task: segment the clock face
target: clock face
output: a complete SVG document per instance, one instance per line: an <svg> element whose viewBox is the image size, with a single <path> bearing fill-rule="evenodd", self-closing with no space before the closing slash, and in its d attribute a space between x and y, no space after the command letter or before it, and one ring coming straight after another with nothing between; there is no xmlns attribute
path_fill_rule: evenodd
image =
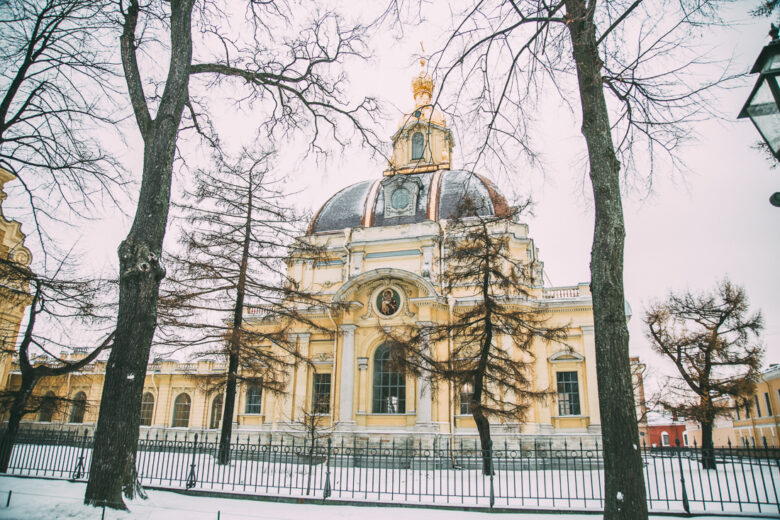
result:
<svg viewBox="0 0 780 520"><path fill-rule="evenodd" d="M408 207L411 201L411 196L408 190L402 188L398 188L392 193L391 198L391 204L394 209L399 211L404 209Z"/></svg>
<svg viewBox="0 0 780 520"><path fill-rule="evenodd" d="M422 112L420 110L416 110L413 115L417 118L419 119L422 115Z"/></svg>

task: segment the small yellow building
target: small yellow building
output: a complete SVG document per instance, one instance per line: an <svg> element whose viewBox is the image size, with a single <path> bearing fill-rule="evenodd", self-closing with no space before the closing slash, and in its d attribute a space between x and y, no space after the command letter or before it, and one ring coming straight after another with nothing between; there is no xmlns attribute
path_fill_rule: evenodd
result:
<svg viewBox="0 0 780 520"><path fill-rule="evenodd" d="M448 258L443 246L450 219L460 201L467 197L476 202L482 216L506 216L510 210L506 200L486 177L452 167L453 138L443 114L431 107L433 80L423 72L413 80L414 108L403 117L393 138L393 154L385 172L378 171L375 179L346 187L328 200L317 213L302 240L319 247L325 253L314 259L301 254L288 260L289 275L305 290L328 302L339 302L342 310L334 313L325 305L304 310L318 329L293 328L290 336L311 363L299 363L289 376L288 391L278 397L255 386L240 386L235 416L234 433L266 436L298 430L304 411L320 414L338 437L375 440L414 438L429 440L439 436L477 437L465 394L469 389L438 385L435 393L426 377L402 376L390 370L385 332L396 327L426 327L451 320L452 313L473 304L474 290L465 286L448 293L442 279ZM566 345L538 343L534 345L533 376L535 390L552 389L553 397L533 404L524 424L497 421L491 428L497 440L525 434L530 442L537 439L598 441L600 434L592 302L588 283L546 288L540 283L529 288L531 296L522 305L540 305L547 309L552 325L567 326ZM151 435L162 429L186 432L219 429L223 398L208 385L226 372L224 363L213 361L186 363L157 359L148 367L141 413L142 426ZM70 377L42 381L37 392L76 398L71 410L28 419L36 422L95 423L104 369L103 360ZM491 231L508 237L513 257L538 267L533 279L543 281L543 263L525 222L500 220ZM248 308L244 318L248 327L272 327L260 310ZM497 337L497 347L522 355L508 336ZM447 356L449 344L442 342L428 345L434 356ZM79 402L93 404L82 414Z"/></svg>

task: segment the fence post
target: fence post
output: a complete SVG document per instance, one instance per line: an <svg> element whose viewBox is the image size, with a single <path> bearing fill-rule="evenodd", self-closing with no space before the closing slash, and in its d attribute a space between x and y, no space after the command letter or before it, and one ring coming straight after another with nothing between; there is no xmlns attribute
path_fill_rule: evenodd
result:
<svg viewBox="0 0 780 520"><path fill-rule="evenodd" d="M495 473L493 461L493 441L490 439L489 444L488 452L490 475L489 473L490 481L490 508L492 509L494 505L495 501L494 484L494 473Z"/></svg>
<svg viewBox="0 0 780 520"><path fill-rule="evenodd" d="M326 470L326 478L324 486L323 499L327 499L331 494L330 471L331 445L332 441L330 437L328 437L327 447Z"/></svg>
<svg viewBox="0 0 780 520"><path fill-rule="evenodd" d="M683 507L686 513L690 515L690 508L686 488L682 462L681 459L681 452L680 441L678 437L675 442L677 449L678 463L680 472L680 476L682 491L682 499Z"/></svg>
<svg viewBox="0 0 780 520"><path fill-rule="evenodd" d="M192 455L189 474L186 481L186 489L190 489L196 486L197 480L195 468L195 464L196 450L198 440L198 436L197 432L194 436L194 440L193 444Z"/></svg>
<svg viewBox="0 0 780 520"><path fill-rule="evenodd" d="M76 467L74 471L70 480L75 481L79 479L83 476L84 472L84 452L88 433L88 429L85 429L82 439L80 453Z"/></svg>

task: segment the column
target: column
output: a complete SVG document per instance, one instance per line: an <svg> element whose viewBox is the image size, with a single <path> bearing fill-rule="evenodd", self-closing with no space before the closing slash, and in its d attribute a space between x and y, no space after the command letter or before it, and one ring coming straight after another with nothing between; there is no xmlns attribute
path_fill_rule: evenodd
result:
<svg viewBox="0 0 780 520"><path fill-rule="evenodd" d="M429 376L423 372L418 378L417 385L417 414L416 425L421 426L430 426L432 417L432 391ZM430 328L436 324L429 322L417 322L420 332L422 341L421 345L423 356L430 356L431 349L430 342Z"/></svg>
<svg viewBox="0 0 780 520"><path fill-rule="evenodd" d="M340 329L343 337L342 344L341 366L339 388L339 422L344 423L354 424L353 415L354 371L355 358L354 360L354 333L357 325L341 325Z"/></svg>
<svg viewBox="0 0 780 520"><path fill-rule="evenodd" d="M308 365L303 360L308 359L309 353L310 333L300 333L296 335L298 339L298 354L301 358L296 361L293 406L290 415L291 420L301 420L303 411L308 407L306 405Z"/></svg>
<svg viewBox="0 0 780 520"><path fill-rule="evenodd" d="M368 361L369 361L368 357L358 357L357 359L359 374L358 401L358 414L366 414L369 405L368 402L368 397L371 393L368 387L368 379L367 375Z"/></svg>
<svg viewBox="0 0 780 520"><path fill-rule="evenodd" d="M596 357L594 327L593 325L583 325L581 328L583 335L583 339L585 362L585 377L586 381L580 383L580 391L583 392L587 389L586 397L588 405L588 413L590 420L588 430L595 433L601 433L600 418L600 413L598 391L598 382L596 368Z"/></svg>

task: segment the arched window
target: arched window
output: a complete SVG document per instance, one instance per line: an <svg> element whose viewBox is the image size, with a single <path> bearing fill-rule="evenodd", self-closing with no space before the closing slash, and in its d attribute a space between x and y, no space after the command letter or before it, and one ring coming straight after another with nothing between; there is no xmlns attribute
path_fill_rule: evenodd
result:
<svg viewBox="0 0 780 520"><path fill-rule="evenodd" d="M669 447L670 445L670 439L669 435L665 430L661 435L661 445L664 447Z"/></svg>
<svg viewBox="0 0 780 520"><path fill-rule="evenodd" d="M251 385L247 387L245 411L246 414L260 414L262 410L262 385Z"/></svg>
<svg viewBox="0 0 780 520"><path fill-rule="evenodd" d="M153 418L155 399L152 393L147 392L143 394L142 398L140 414L140 425L145 426L151 426Z"/></svg>
<svg viewBox="0 0 780 520"><path fill-rule="evenodd" d="M211 410L211 414L210 429L216 429L220 428L223 410L223 404L224 398L223 394L219 394L213 399Z"/></svg>
<svg viewBox="0 0 780 520"><path fill-rule="evenodd" d="M74 396L70 411L69 420L70 423L83 423L86 407L86 395L82 390Z"/></svg>
<svg viewBox="0 0 780 520"><path fill-rule="evenodd" d="M384 344L377 349L374 356L373 387L373 402L372 413L396 413L400 414L405 413L405 378L403 374L392 370L389 365L390 357L390 349L389 345Z"/></svg>
<svg viewBox="0 0 780 520"><path fill-rule="evenodd" d="M177 396L174 402L173 416L172 421L172 427L188 427L189 423L189 418L191 403L190 397L185 392Z"/></svg>
<svg viewBox="0 0 780 520"><path fill-rule="evenodd" d="M412 137L412 160L418 160L423 159L424 153L424 135L420 132L415 132Z"/></svg>
<svg viewBox="0 0 780 520"><path fill-rule="evenodd" d="M51 422L56 408L56 396L52 391L48 391L44 396L41 401L39 412L39 422Z"/></svg>

